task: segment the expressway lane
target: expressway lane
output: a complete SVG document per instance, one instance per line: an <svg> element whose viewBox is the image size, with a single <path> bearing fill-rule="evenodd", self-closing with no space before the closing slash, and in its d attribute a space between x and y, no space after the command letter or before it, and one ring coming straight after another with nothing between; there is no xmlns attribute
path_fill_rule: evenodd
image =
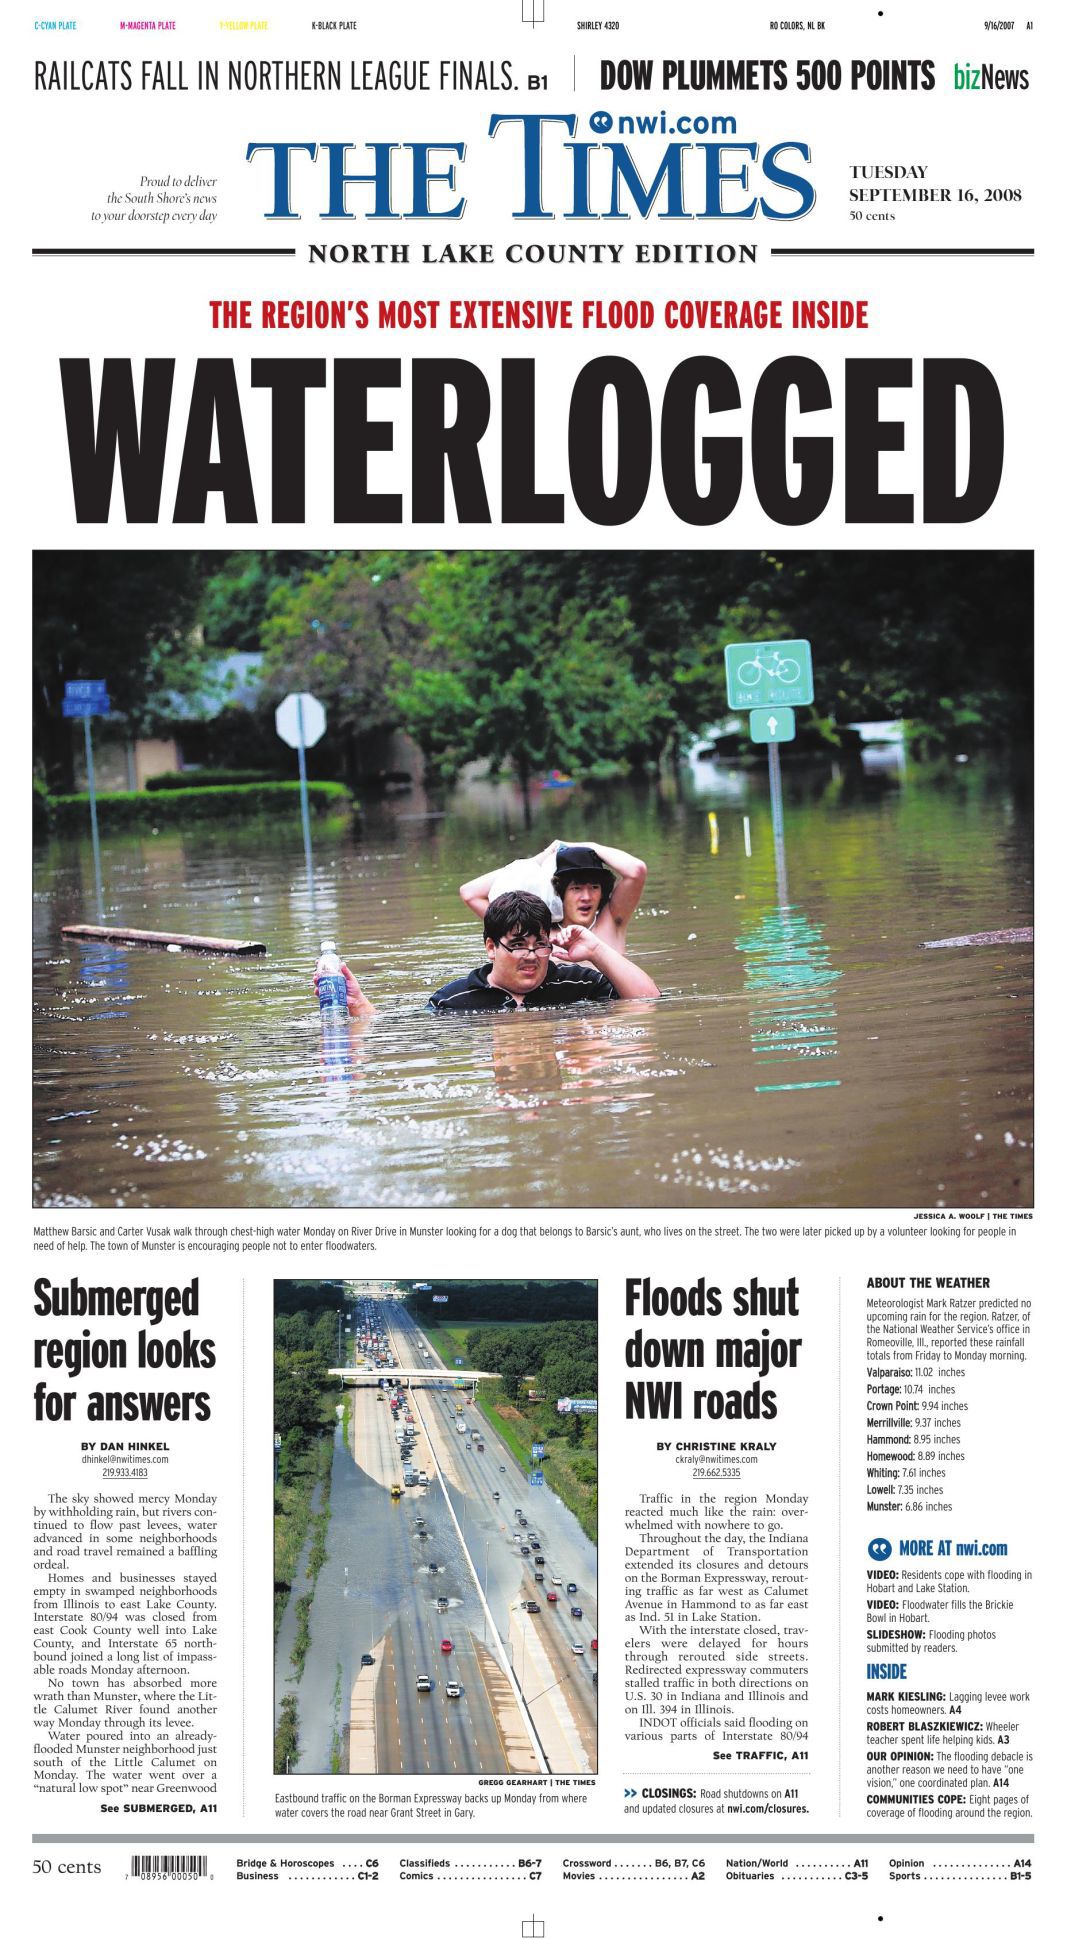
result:
<svg viewBox="0 0 1067 1939"><path fill-rule="evenodd" d="M451 1656L440 1655L438 1630L427 1611L402 1613L389 1636L379 1701L380 1769L449 1775L498 1773L509 1768L479 1658L480 1646L462 1623L450 1625L457 1631ZM427 1693L416 1692L416 1678L421 1670L430 1675L434 1687ZM461 1684L462 1695L457 1699L448 1698L445 1685L452 1678Z"/></svg>
<svg viewBox="0 0 1067 1939"><path fill-rule="evenodd" d="M355 1533L358 1563L348 1587L353 1620L361 1636L382 1638L374 1695L375 1759L379 1773L475 1775L530 1769L528 1756L510 1761L488 1682L496 1682L491 1656L483 1644L484 1615L461 1543L444 1502L433 1459L421 1434L416 1436L413 1464L430 1475L429 1484L405 1491L398 1501L391 1498L392 1485L402 1484L403 1462L397 1442L394 1418L382 1389L352 1390L351 1454L362 1481L360 1525ZM341 1531L331 1522L331 1547L349 1544L352 1531ZM449 1699L444 1687L453 1676L461 1685L461 1696ZM416 1680L421 1672L432 1678L432 1690L420 1694ZM441 1640L451 1638L454 1651L442 1655ZM447 1599L447 1610L438 1610L438 1597Z"/></svg>
<svg viewBox="0 0 1067 1939"><path fill-rule="evenodd" d="M509 1638L514 1670L531 1705L548 1691L563 1694L584 1747L574 1768L595 1769L597 1687L592 1678L598 1660L590 1645L597 1634L596 1551L571 1514L547 1487L534 1490L513 1456L466 1394L461 1419L477 1427L486 1449L483 1455L470 1448L471 1434L457 1432L457 1391L411 1390L413 1407L436 1444L461 1530L502 1638ZM459 1377L441 1361L400 1301L382 1300L381 1320L401 1377L404 1370L438 1368L451 1379ZM534 1582L533 1554L524 1559L514 1538L520 1511L542 1539L538 1551L545 1556L544 1583ZM515 1621L516 1604L529 1599L540 1603L540 1615ZM532 1648L527 1664L524 1625L536 1623L542 1649ZM561 1578L556 1605L546 1601L553 1574ZM572 1619L569 1613L572 1602L582 1606L582 1619ZM574 1656L570 1644L581 1641L585 1656ZM577 1582L577 1594L567 1594L566 1583Z"/></svg>

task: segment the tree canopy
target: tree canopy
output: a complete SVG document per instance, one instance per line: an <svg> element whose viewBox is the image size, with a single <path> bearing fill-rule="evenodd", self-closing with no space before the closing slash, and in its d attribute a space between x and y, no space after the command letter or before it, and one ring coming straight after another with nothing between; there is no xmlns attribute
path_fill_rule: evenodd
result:
<svg viewBox="0 0 1067 1939"><path fill-rule="evenodd" d="M403 726L421 748L432 778L447 782L474 758L511 769L521 781L552 765L586 776L655 767L725 716L723 645L733 639L810 637L815 659L815 720L827 741L858 719L905 718L920 744L982 747L1028 736L1032 709L1033 596L1031 556L1020 552L739 552L660 552L44 553L36 556L34 598L34 706L37 750L50 776L69 764L70 733L60 714L64 679L103 676L135 732L158 732L177 696L201 693L218 656L236 650L262 652L260 711L265 721L282 692L305 687L325 700L332 725L315 767L353 777L372 736Z"/></svg>

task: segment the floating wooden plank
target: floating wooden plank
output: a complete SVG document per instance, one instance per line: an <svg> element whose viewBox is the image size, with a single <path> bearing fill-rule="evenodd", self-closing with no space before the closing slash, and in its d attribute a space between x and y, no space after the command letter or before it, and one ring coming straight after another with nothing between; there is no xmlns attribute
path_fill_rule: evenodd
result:
<svg viewBox="0 0 1067 1939"><path fill-rule="evenodd" d="M63 936L85 941L108 941L122 945L132 945L161 949L175 948L193 952L247 957L266 955L266 945L260 942L169 932L157 932L125 927L115 927L85 924L72 924L61 927Z"/></svg>
<svg viewBox="0 0 1067 1939"><path fill-rule="evenodd" d="M922 946L927 949L1000 946L1021 943L1032 943L1034 938L1033 926L974 933L938 940L925 942Z"/></svg>

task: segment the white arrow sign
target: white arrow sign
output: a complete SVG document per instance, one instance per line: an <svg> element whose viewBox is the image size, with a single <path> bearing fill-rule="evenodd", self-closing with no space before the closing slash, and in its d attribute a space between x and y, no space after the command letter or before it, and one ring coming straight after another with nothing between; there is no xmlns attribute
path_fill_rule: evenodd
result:
<svg viewBox="0 0 1067 1939"><path fill-rule="evenodd" d="M771 716L768 721L768 727L772 737L776 735L778 723L775 717Z"/></svg>
<svg viewBox="0 0 1067 1939"><path fill-rule="evenodd" d="M314 746L321 738L326 728L326 714L321 702L310 693L290 693L278 706L275 713L276 731L286 744L293 748Z"/></svg>

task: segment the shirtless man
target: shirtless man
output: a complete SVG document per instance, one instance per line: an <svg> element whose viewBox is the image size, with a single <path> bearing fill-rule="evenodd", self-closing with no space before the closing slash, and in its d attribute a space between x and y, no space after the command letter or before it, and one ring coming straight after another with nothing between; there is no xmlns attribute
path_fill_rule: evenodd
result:
<svg viewBox="0 0 1067 1939"><path fill-rule="evenodd" d="M509 873L529 869L531 893L537 876L551 881L552 888L562 907L562 923L589 928L621 955L627 954L627 926L639 903L648 870L643 860L597 841L574 845L554 842L528 863L509 864ZM483 918L489 904L491 888L501 870L492 870L460 887L460 897L475 914ZM553 932L554 953L559 961L558 926Z"/></svg>

